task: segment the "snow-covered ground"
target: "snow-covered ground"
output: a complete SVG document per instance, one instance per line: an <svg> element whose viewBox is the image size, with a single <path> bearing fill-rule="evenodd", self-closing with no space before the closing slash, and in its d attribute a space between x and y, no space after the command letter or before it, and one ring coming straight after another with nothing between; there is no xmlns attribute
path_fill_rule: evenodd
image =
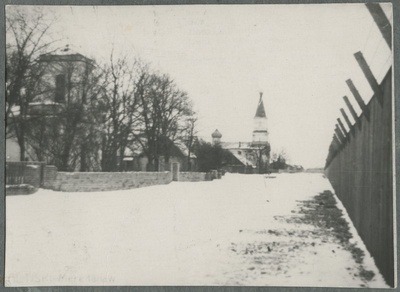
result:
<svg viewBox="0 0 400 292"><path fill-rule="evenodd" d="M282 286L387 287L356 233L350 243L367 253L361 263L354 258L350 250L335 237L331 227L323 227L300 222L305 215L300 212L299 202L312 201L315 196L326 190L332 190L329 182L320 174L276 174L275 178L253 175L227 174L222 179L209 182L174 182L168 185L156 186L130 190L90 193L67 193L40 189L36 194L6 197L6 286L117 285L227 285ZM368 271L372 278L360 276L361 271ZM352 224L349 229L354 233Z"/></svg>

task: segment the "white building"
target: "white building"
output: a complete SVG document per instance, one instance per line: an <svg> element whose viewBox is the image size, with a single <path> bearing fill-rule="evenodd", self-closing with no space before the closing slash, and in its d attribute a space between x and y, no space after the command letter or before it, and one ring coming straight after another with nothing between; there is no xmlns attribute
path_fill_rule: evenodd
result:
<svg viewBox="0 0 400 292"><path fill-rule="evenodd" d="M260 93L260 98L253 121L253 137L252 142L225 142L221 141L222 135L217 129L212 134L213 144L219 144L223 148L229 151L231 155L230 159L224 162L224 169L229 172L250 173L263 173L267 172L270 158L270 145L268 139L268 131L266 114L262 97L262 93Z"/></svg>

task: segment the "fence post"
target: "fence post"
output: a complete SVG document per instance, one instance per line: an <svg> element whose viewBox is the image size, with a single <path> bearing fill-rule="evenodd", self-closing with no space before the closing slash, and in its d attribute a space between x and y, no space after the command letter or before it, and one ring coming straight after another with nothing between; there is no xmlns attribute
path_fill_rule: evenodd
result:
<svg viewBox="0 0 400 292"><path fill-rule="evenodd" d="M383 95L379 85L372 72L363 56L363 55L360 51L354 54L354 55L361 69L369 84L373 90L378 99L382 106L383 100Z"/></svg>
<svg viewBox="0 0 400 292"><path fill-rule="evenodd" d="M381 7L379 3L365 3L366 6L372 16L382 35L390 49L392 49L392 29L391 24L387 18Z"/></svg>
<svg viewBox="0 0 400 292"><path fill-rule="evenodd" d="M52 189L56 180L58 171L56 167L51 165L44 165L43 176L43 182L42 187Z"/></svg>
<svg viewBox="0 0 400 292"><path fill-rule="evenodd" d="M361 96L353 83L351 79L347 79L349 80L346 80L346 84L347 84L349 88L356 100L358 104L362 110L368 120L369 120L369 110Z"/></svg>
<svg viewBox="0 0 400 292"><path fill-rule="evenodd" d="M355 124L358 124L359 128L360 130L361 128L361 119L359 122L359 119L356 113L347 96L343 96L343 98L353 118L355 122Z"/></svg>
<svg viewBox="0 0 400 292"><path fill-rule="evenodd" d="M336 126L335 131L338 137L341 142L342 145L344 145L346 141L345 137L341 130L340 129L336 123Z"/></svg>
<svg viewBox="0 0 400 292"><path fill-rule="evenodd" d="M349 128L349 132L351 132L354 137L354 131L352 131L353 128L351 123L346 113L342 107L340 110Z"/></svg>
<svg viewBox="0 0 400 292"><path fill-rule="evenodd" d="M29 184L37 188L40 187L41 183L41 164L37 164L33 165L34 164L30 164L25 166L24 181L24 183Z"/></svg>
<svg viewBox="0 0 400 292"><path fill-rule="evenodd" d="M346 138L349 137L347 132L346 131L346 130L340 118L337 118L337 120L341 130L342 130L344 135Z"/></svg>

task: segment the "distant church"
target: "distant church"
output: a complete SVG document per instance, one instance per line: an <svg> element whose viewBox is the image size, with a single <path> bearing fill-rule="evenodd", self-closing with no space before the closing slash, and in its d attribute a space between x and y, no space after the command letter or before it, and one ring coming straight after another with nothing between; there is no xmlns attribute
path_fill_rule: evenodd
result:
<svg viewBox="0 0 400 292"><path fill-rule="evenodd" d="M262 97L262 93L260 93L260 97L255 115L253 120L254 124L253 129L252 142L225 142L221 141L222 135L217 129L212 133L212 138L213 144L219 144L224 149L229 151L230 155L223 164L223 168L225 171L237 173L264 173L268 172L270 157L270 145L268 141L268 131L266 114Z"/></svg>

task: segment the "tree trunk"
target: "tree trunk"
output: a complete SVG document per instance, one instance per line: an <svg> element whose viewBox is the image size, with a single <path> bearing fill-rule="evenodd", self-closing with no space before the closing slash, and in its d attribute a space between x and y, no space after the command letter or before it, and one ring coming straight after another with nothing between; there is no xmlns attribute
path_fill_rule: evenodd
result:
<svg viewBox="0 0 400 292"><path fill-rule="evenodd" d="M20 149L20 161L25 161L26 156L25 158L26 143L25 138L26 132L25 134L26 120L26 114L25 116L26 110L24 106L21 106L20 112L21 116L21 120L19 122L17 126L18 127L17 136L17 141L19 145Z"/></svg>
<svg viewBox="0 0 400 292"><path fill-rule="evenodd" d="M81 172L86 172L87 170L87 164L86 157L87 147L86 142L83 142L81 145L80 169Z"/></svg>
<svg viewBox="0 0 400 292"><path fill-rule="evenodd" d="M157 156L154 160L154 164L153 171L158 171L159 167L159 159Z"/></svg>
<svg viewBox="0 0 400 292"><path fill-rule="evenodd" d="M187 161L188 167L188 171L191 172L191 158L190 160L191 153L190 148L188 148L189 152L188 150L188 157Z"/></svg>
<svg viewBox="0 0 400 292"><path fill-rule="evenodd" d="M147 171L153 171L154 169L154 163L150 161L147 163L146 170Z"/></svg>
<svg viewBox="0 0 400 292"><path fill-rule="evenodd" d="M19 137L18 142L20 149L20 161L25 161L25 138L24 133Z"/></svg>
<svg viewBox="0 0 400 292"><path fill-rule="evenodd" d="M124 151L125 147L123 146L121 146L119 150L120 152L119 158L118 161L118 169L120 172L125 170L124 163L124 157L125 149Z"/></svg>
<svg viewBox="0 0 400 292"><path fill-rule="evenodd" d="M65 171L69 171L69 164L70 152L72 141L65 144L64 147L62 154L61 161L61 165L60 170Z"/></svg>

